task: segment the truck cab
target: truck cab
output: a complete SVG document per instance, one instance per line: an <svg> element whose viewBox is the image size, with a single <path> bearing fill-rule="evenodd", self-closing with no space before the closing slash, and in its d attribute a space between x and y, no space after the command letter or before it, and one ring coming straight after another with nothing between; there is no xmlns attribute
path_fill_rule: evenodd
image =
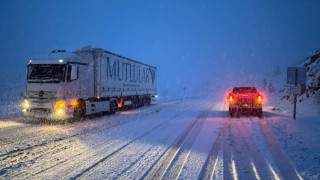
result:
<svg viewBox="0 0 320 180"><path fill-rule="evenodd" d="M84 98L88 96L89 92L88 83L82 83L88 80L87 72L88 72L89 65L74 53L59 52L57 53L52 53L47 57L39 59L34 59L30 60L27 66L27 83L24 102L22 104L23 112L26 117L42 118L63 119L76 116L80 116L85 113L86 109L84 101Z"/></svg>

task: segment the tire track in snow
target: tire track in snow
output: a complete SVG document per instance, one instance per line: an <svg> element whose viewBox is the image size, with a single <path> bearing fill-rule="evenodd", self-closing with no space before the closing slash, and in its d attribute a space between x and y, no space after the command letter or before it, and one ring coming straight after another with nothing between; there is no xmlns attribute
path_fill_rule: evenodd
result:
<svg viewBox="0 0 320 180"><path fill-rule="evenodd" d="M7 156L11 155L14 156L14 154L18 154L22 152L27 151L32 149L37 148L44 146L46 146L50 144L54 144L69 139L79 136L79 135L97 133L95 132L100 131L108 129L125 124L131 122L136 121L134 120L128 120L126 121L121 121L104 124L105 125L101 126L90 128L85 129L72 135L60 137L53 139L49 139L37 144L33 144L32 146L24 147L26 148L21 148L14 150L12 150L6 153L0 154L0 158L4 158ZM39 135L39 134L35 136L38 137ZM0 160L1 162L1 159Z"/></svg>
<svg viewBox="0 0 320 180"><path fill-rule="evenodd" d="M5 156L12 153L22 151L29 149L33 147L46 145L46 144L62 140L76 136L85 133L89 132L96 129L102 129L108 126L114 122L109 121L105 123L101 124L92 124L96 126L86 128L81 131L71 135L68 135L54 139L47 139L39 143L39 135L53 136L60 135L62 130L56 130L58 131L49 135L47 129L45 128L49 128L53 125L65 125L63 122L59 123L54 121L53 124L47 124L50 126L43 126L43 124L40 124L42 126L33 126L35 125L39 125L39 121L31 120L28 121L23 121L23 123L27 123L28 127L23 126L11 127L15 129L8 128L4 129L0 129L0 133L9 134L11 133L5 133L8 132L17 131L21 132L18 137L15 133L13 137L8 138L4 138L5 141L1 141L1 144L11 147L13 147L17 141L15 139L19 138L18 145L25 144L28 146L26 147L20 147L16 149L3 153L0 152L0 157ZM167 105L168 103L172 104L173 103L177 103L174 105L177 105L178 100L170 100L162 101L152 105L145 108L136 108L132 110L146 110L152 108L168 108L172 107ZM77 125L81 125L85 126L86 121L83 122L79 121L79 124L71 124L71 126L66 125L70 129L78 129ZM123 124L138 120L137 118L133 120L125 120L117 119L116 123L120 125ZM146 116L150 114L150 111L146 111L148 112L142 115L140 114L136 116ZM106 116L107 117L117 118L119 114L116 115ZM93 116L94 119L100 119L102 116ZM85 118L86 120L92 116L89 116ZM123 111L125 112L131 112L130 111ZM35 128L35 131L31 130ZM27 145L31 143L33 145ZM155 111L151 113L156 113Z"/></svg>
<svg viewBox="0 0 320 180"><path fill-rule="evenodd" d="M244 159L245 163L245 166L241 166L242 168L246 167L238 174L244 174L244 178L248 176L245 174L250 174L251 178L257 177L261 179L270 179L272 178L272 174L266 161L263 156L260 152L257 146L252 137L245 126L244 125L244 121L246 121L246 119L242 119L244 120L236 121L236 127L238 128L239 132L239 136L237 136L238 144L242 144L243 147L241 155L246 154L244 155L251 158L246 158ZM242 163L244 162L240 159ZM244 171L246 172L242 173L240 173ZM237 149L241 148L241 146L238 148Z"/></svg>
<svg viewBox="0 0 320 180"><path fill-rule="evenodd" d="M40 141L39 137L46 136L48 131L48 126L40 126L36 127L36 126L27 125L27 127L25 126L19 126L13 127L0 131L0 134L3 134L4 137L1 137L1 141L0 146L4 149L1 149L0 153L0 157L3 156L7 155L11 153L16 152L23 148L20 147L30 147L32 143L29 142ZM14 132L14 134L9 137L5 137L8 136ZM6 150L8 151L6 153L5 149ZM19 139L19 141L16 140ZM12 149L14 150L9 150Z"/></svg>
<svg viewBox="0 0 320 180"><path fill-rule="evenodd" d="M234 139L233 135L231 133L231 127L233 121L234 123L234 119L225 119L224 122L226 122L226 127L227 129L224 141L223 142L223 151L222 149L223 155L223 179L233 179L231 178L236 179L234 176L234 172L232 172L232 166L231 168L233 156L233 149L232 144L233 146Z"/></svg>
<svg viewBox="0 0 320 180"><path fill-rule="evenodd" d="M204 116L209 112L207 111L205 112L204 112L197 118L199 119L196 123L193 128L190 132L187 138L183 144L179 149L179 151L174 158L171 163L167 170L163 176L164 179L177 179L179 176L181 172L183 167L187 160L191 151L192 146L194 143L203 125L204 121Z"/></svg>
<svg viewBox="0 0 320 180"><path fill-rule="evenodd" d="M202 121L203 117L208 111L212 107L210 106L197 117L199 118L194 119L184 131L180 135L173 144L166 149L163 154L159 157L142 177L141 179L161 179L172 178L177 179L183 167L183 165L187 159L195 139L201 128L202 123L198 123ZM171 172L170 166L173 170Z"/></svg>
<svg viewBox="0 0 320 180"><path fill-rule="evenodd" d="M79 133L77 133L71 136L64 137L60 137L56 139L46 142L41 143L33 146L22 149L14 150L0 156L0 165L1 169L6 171L13 167L18 167L18 168L22 167L27 164L31 163L31 164L42 157L47 156L55 152L61 152L65 150L69 150L68 147L69 147L68 142L74 141L76 139L80 136L85 136L89 134L93 134L121 125L139 120L138 118L134 120L128 119L125 121L120 121L110 124L104 124L104 126L95 127L91 128L85 129ZM143 115L145 116L151 114L148 113ZM35 153L35 156L28 156ZM19 174L14 175L19 177ZM169 108L168 106L164 108ZM11 161L11 163L6 163ZM144 119L146 118L141 118Z"/></svg>
<svg viewBox="0 0 320 180"><path fill-rule="evenodd" d="M299 176L296 171L293 164L285 154L275 138L271 129L269 125L267 120L264 119L260 121L260 127L263 134L269 146L268 146L270 149L273 156L274 161L280 172L282 178L287 179L293 180L298 179L296 180L300 179Z"/></svg>
<svg viewBox="0 0 320 180"><path fill-rule="evenodd" d="M252 136L249 132L245 125L244 126L244 121L241 121L239 124L239 129L241 132L241 133L245 140L245 143L248 145L249 149L250 155L254 157L250 158L251 162L253 173L261 179L270 179L272 178L272 174L270 171L270 169L266 160L264 157L264 156L260 151ZM258 121L262 120L261 119L260 117ZM252 121L252 119L249 120Z"/></svg>
<svg viewBox="0 0 320 180"><path fill-rule="evenodd" d="M7 169L11 167L9 166L21 166L19 165L28 163L28 161L25 161L25 157L29 154L35 154L35 156L30 157L29 161L33 161L35 157L37 159L51 153L59 148L65 149L63 148L66 147L67 142L71 142L76 140L73 140L80 136L85 136L85 135L98 133L100 131L108 130L108 129L125 124L131 122L133 122L133 120L130 121L122 122L115 123L108 126L96 128L92 130L93 129L87 129L79 133L77 133L73 135L65 137L61 137L50 141L46 141L40 144L39 144L22 149L18 149L13 151L8 152L8 153L0 155L0 165L1 169ZM6 162L13 160L11 159L15 159L15 164L10 165ZM45 148L46 150L42 149Z"/></svg>
<svg viewBox="0 0 320 180"><path fill-rule="evenodd" d="M226 179L256 179L254 171L252 167L252 159L254 159L257 154L251 154L250 149L252 144L247 144L245 136L246 131L241 128L243 119L239 117L235 119L233 118L229 118L225 119L227 126L228 131L225 140L223 144L223 178Z"/></svg>
<svg viewBox="0 0 320 180"><path fill-rule="evenodd" d="M50 146L45 149L39 149L36 151L31 151L33 150L26 152L26 151L15 153L14 155L3 158L5 159L0 159L0 166L2 170L10 169L16 167L20 167L26 164L29 164L36 161L37 159L41 159L40 158L53 153L57 151L59 152L64 150L71 146L67 143L75 140L69 140L64 143L53 145L55 146Z"/></svg>
<svg viewBox="0 0 320 180"><path fill-rule="evenodd" d="M223 179L235 179L243 177L248 178L257 179L255 178L266 179L270 179L272 176L269 168L263 156L260 152L256 144L246 128L243 123L244 119L235 119L225 118L223 121L223 126L216 140L212 146L209 154L204 165L199 177L199 179L212 179L220 175L216 174L221 172L215 171L218 169L217 164L219 159L223 159Z"/></svg>
<svg viewBox="0 0 320 180"><path fill-rule="evenodd" d="M92 173L104 162L111 159L112 158L116 157L116 155L117 155L127 147L133 143L136 142L144 137L145 137L155 130L160 128L165 125L169 123L168 122L173 120L180 116L182 114L188 111L188 109L179 113L167 120L161 123L139 136L130 141L119 148L112 152L106 156L102 158L98 161L92 164L92 165L85 169L84 170L73 177L70 179L73 179L84 178Z"/></svg>
<svg viewBox="0 0 320 180"><path fill-rule="evenodd" d="M94 146L95 151L93 152L89 149L85 149L79 152L79 147L82 144L75 138L74 142L72 142L67 148L63 148L55 149L53 152L47 153L44 156L42 153L40 162L33 165L28 164L32 169L32 171L29 170L31 169L14 170L19 172L13 177L23 177L33 179L31 178L40 179L44 178L40 174L46 172L46 177L55 177L56 172L65 168L72 169L75 164L77 164L75 161L85 162L88 161L88 158L94 159L95 153L100 153L104 152L106 147L110 147L116 143L111 144L107 144L98 140L99 143ZM74 154L73 156L68 156L64 160L61 156L61 154ZM39 159L32 159L33 162ZM50 149L50 147L46 147L46 149ZM60 161L52 161L58 159ZM54 171L51 170L54 169Z"/></svg>
<svg viewBox="0 0 320 180"><path fill-rule="evenodd" d="M49 139L43 142L29 146L24 148L20 148L1 154L0 153L0 158L13 154L18 154L21 152L29 150L35 148L48 145L48 144L52 144L69 139L80 135L87 134L91 133L90 134L109 129L118 126L137 121L145 119L146 118L137 118L133 119L124 119L126 120L119 119L118 121L114 122L115 121L109 122L109 121L106 123L101 125L88 128L84 129L83 130L72 135L67 136L59 137L55 139ZM36 132L32 132L31 135L25 135L27 142L33 140L28 137L36 137L35 140L39 140L38 135L39 137L39 132L46 132L43 130L39 130ZM164 104L172 101L165 101L158 104ZM143 114L143 116L147 116L151 113L145 113L147 114ZM166 107L164 108L168 108L170 107ZM21 140L19 140L20 144ZM35 127L30 127L33 128ZM2 160L1 158L0 161Z"/></svg>
<svg viewBox="0 0 320 180"><path fill-rule="evenodd" d="M210 150L209 155L208 155L198 179L213 179L213 176L215 172L219 156L219 153L222 148L224 142L227 135L227 130L228 132L227 126L228 128L228 123L225 121L223 121L223 126L220 130L217 137Z"/></svg>
<svg viewBox="0 0 320 180"><path fill-rule="evenodd" d="M186 128L192 122L194 118L190 120L189 120L185 127L185 128L182 129L178 131L173 128L170 125L170 130L174 132L168 132L166 127L166 129L167 135L163 136L161 136L160 144L166 144L169 146L163 146L156 145L157 149L159 149L149 153L143 159L142 161L133 166L134 167L128 171L130 172L125 172L124 174L120 174L120 176L115 176L116 178L123 179L143 179L145 173L146 175L154 165L165 153L171 146L169 145L174 143L171 143L176 141L176 140ZM198 117L202 112L203 114L203 110L200 111L195 113L191 113L193 114L192 116L188 115L187 117ZM133 172L140 172L139 174L131 173ZM187 160L184 158L180 158L180 160ZM177 172L181 172L181 169L178 169ZM195 136L192 136L198 138L199 135ZM181 155L184 156L188 154L189 153ZM186 151L188 151L187 148ZM159 133L154 133L157 134ZM158 144L160 143L155 143Z"/></svg>

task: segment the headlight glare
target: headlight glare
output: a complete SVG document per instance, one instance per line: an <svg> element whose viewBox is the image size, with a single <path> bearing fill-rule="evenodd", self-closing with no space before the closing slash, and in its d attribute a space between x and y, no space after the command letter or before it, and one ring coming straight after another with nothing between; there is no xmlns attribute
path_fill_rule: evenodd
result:
<svg viewBox="0 0 320 180"><path fill-rule="evenodd" d="M23 104L22 102L22 107L26 109L30 108L30 103L26 100L24 100Z"/></svg>
<svg viewBox="0 0 320 180"><path fill-rule="evenodd" d="M56 102L54 106L54 109L62 109L66 107L66 102L62 100L60 100Z"/></svg>

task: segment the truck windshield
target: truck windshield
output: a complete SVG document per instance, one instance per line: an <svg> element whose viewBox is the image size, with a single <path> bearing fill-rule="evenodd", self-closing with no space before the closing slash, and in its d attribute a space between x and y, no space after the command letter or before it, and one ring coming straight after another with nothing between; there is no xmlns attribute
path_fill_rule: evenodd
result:
<svg viewBox="0 0 320 180"><path fill-rule="evenodd" d="M27 75L27 79L33 81L33 80L36 81L40 80L41 81L47 81L58 82L63 81L65 80L66 66L65 64L29 64L28 66Z"/></svg>

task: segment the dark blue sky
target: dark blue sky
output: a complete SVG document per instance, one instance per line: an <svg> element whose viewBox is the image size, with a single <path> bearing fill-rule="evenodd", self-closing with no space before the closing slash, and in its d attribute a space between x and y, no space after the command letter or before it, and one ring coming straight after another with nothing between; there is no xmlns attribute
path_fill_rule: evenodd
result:
<svg viewBox="0 0 320 180"><path fill-rule="evenodd" d="M63 49L72 50L87 45L104 48L117 53L158 67L158 85L160 94L173 94L181 91L184 86L190 89L195 87L214 86L222 87L226 81L231 86L240 82L248 85L262 82L261 77L279 66L283 67L296 65L315 49L320 48L320 31L319 14L320 0L274 0L268 1L244 0L163 0L159 1L139 0L135 1L129 0L95 0L91 1L71 0L66 1L62 0L20 0L8 0L1 3L0 12L1 27L0 32L1 45L0 54L1 85L7 86L7 82L18 78L23 85L26 64L29 59L40 54L45 54L54 49Z"/></svg>

